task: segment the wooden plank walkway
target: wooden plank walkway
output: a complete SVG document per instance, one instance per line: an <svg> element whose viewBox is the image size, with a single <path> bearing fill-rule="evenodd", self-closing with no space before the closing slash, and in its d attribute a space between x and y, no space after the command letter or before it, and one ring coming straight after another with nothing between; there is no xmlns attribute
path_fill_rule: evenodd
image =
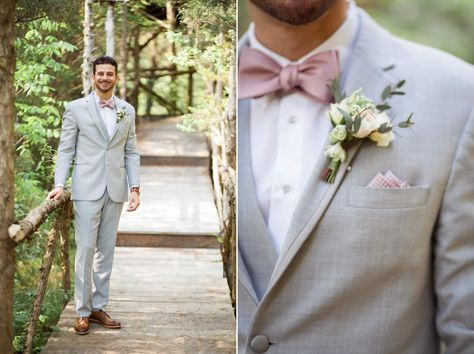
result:
<svg viewBox="0 0 474 354"><path fill-rule="evenodd" d="M210 162L208 148L205 136L199 133L191 133L181 131L175 127L180 121L179 117L175 117L154 121L142 121L138 127L137 131L138 137L138 146L141 156L141 161L142 165L160 165L209 166Z"/></svg>
<svg viewBox="0 0 474 354"><path fill-rule="evenodd" d="M141 122L137 131L138 139L138 145L141 156L141 205L135 213L129 213L124 209L119 226L117 245L122 246L165 247L203 247L220 248L215 236L219 233L219 224L217 212L214 203L208 166L209 153L205 136L200 133L189 133L178 130L175 125L179 123L179 118L170 118L152 122Z"/></svg>
<svg viewBox="0 0 474 354"><path fill-rule="evenodd" d="M128 213L124 210L119 227L117 245L135 247L117 247L111 280L110 301L106 311L122 322L123 328L119 330L106 329L91 323L92 332L85 336L77 336L72 328L75 317L74 302L70 301L62 314L58 324L60 331L52 334L42 353L47 354L123 354L215 354L235 353L235 320L226 280L223 276L222 261L215 236L220 228L213 199L209 174L209 155L205 138L202 134L188 134L176 129L177 118L142 123L138 130L138 143L142 157L141 180L141 206L135 213Z"/></svg>
<svg viewBox="0 0 474 354"><path fill-rule="evenodd" d="M72 301L68 304L59 321L60 332L53 333L42 354L77 354L82 353L93 354L97 353L110 354L160 354L187 353L192 354L235 353L235 319L229 299L227 284L222 275L222 266L219 251L212 249L191 249L122 247L117 249L114 267L111 279L110 300L107 311L122 322L123 328L119 330L106 329L96 324L91 324L91 333L85 336L77 336L72 329L75 314Z"/></svg>

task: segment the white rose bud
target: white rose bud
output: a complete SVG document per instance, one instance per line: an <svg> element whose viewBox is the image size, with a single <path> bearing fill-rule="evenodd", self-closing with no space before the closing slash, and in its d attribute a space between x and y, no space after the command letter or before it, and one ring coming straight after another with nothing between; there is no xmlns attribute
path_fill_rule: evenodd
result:
<svg viewBox="0 0 474 354"><path fill-rule="evenodd" d="M332 160L344 162L344 161L346 157L346 153L344 149L342 147L340 143L336 143L336 144L328 146L325 151L325 155Z"/></svg>
<svg viewBox="0 0 474 354"><path fill-rule="evenodd" d="M343 119L343 115L341 113L338 108L339 108L349 113L349 107L344 104L340 103L338 104L330 104L329 117L334 125L339 125Z"/></svg>
<svg viewBox="0 0 474 354"><path fill-rule="evenodd" d="M362 119L360 127L358 131L352 135L357 138L364 138L370 135L373 131L378 129L378 124L374 114L372 111L367 111L362 115Z"/></svg>
<svg viewBox="0 0 474 354"><path fill-rule="evenodd" d="M377 146L382 147L387 147L394 138L393 130L385 133L380 133L376 131L369 135L370 139L375 142Z"/></svg>
<svg viewBox="0 0 474 354"><path fill-rule="evenodd" d="M335 143L344 141L347 136L346 126L344 125L336 125L338 126L334 127L330 133L329 138L331 143L333 144Z"/></svg>

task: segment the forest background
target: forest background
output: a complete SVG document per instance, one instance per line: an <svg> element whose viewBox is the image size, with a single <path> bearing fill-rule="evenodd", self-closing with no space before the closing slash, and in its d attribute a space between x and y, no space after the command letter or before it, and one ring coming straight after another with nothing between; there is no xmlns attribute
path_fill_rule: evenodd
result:
<svg viewBox="0 0 474 354"><path fill-rule="evenodd" d="M235 254L231 254L235 246L233 186L235 182L235 146L234 64L236 9L234 0L137 0L113 1L79 0L16 0L15 38L16 64L14 83L15 91L15 123L14 127L15 169L15 221L22 220L30 210L41 204L53 186L54 163L65 103L81 97L90 90L88 80L83 80L83 67L85 62L90 72L90 60L107 53L118 59L120 80L116 93L137 108L139 125L142 117L158 119L169 116L183 116L182 130L203 130L208 136L213 155L215 171L213 179L222 231L219 239L225 246L222 250L232 300L235 304ZM47 241L48 232L57 216L49 217L32 238L16 246L16 270L14 274L13 345L15 353L24 352L25 336ZM51 331L58 330L56 324L65 302L73 295L62 288L60 259L57 251L37 328L33 351L39 353ZM106 27L113 24L112 36L106 39ZM71 242L71 266L74 258L74 242ZM90 25L91 32L87 35L83 29Z"/></svg>
<svg viewBox="0 0 474 354"><path fill-rule="evenodd" d="M115 41L116 55L121 63L120 72L123 78L118 93L136 105L140 116L155 116L184 115L183 129L198 129L206 132L212 141L219 132L217 128L222 118L231 116L234 109L233 95L235 32L235 2L231 0L200 0L178 1L154 0L129 0L125 8L121 2L115 3ZM65 102L81 97L84 89L82 77L84 0L17 0L16 15L15 128L15 220L21 220L28 211L42 202L48 190L52 187L54 160L60 132L61 116ZM358 5L365 9L382 25L399 36L445 50L474 64L474 2L470 0L357 0ZM30 315L47 234L51 226L48 220L33 239L16 247L16 268L14 283L14 346L16 352L22 352L24 345L26 324ZM36 336L34 347L37 353L46 340L48 333L58 329L55 325L61 311L64 300L72 296L61 288L59 260L55 260L38 327L40 334ZM104 31L107 14L107 1L92 3L94 45L93 58L107 52ZM239 35L244 32L248 24L245 1L239 0ZM236 165L232 158L235 154L231 144L224 153L231 157L229 161L228 185L235 182L232 167ZM169 75L173 72L189 73L195 71L192 96L189 91L189 74ZM167 4L174 8L174 22L170 21ZM233 140L232 130L223 138ZM228 201L232 207L232 194ZM232 224L232 216L226 224ZM160 70L148 70L155 67Z"/></svg>
<svg viewBox="0 0 474 354"><path fill-rule="evenodd" d="M355 0L356 4L365 10L381 25L394 34L409 40L444 50L474 64L474 6L474 0L452 0L448 1L440 0ZM250 21L246 4L247 0L238 0L239 15L238 33L240 37L246 30Z"/></svg>

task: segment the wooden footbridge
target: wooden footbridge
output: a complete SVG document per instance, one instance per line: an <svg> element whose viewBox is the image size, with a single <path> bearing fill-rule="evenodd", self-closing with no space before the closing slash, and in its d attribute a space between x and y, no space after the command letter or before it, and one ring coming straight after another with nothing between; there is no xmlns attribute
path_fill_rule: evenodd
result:
<svg viewBox="0 0 474 354"><path fill-rule="evenodd" d="M138 130L139 147L142 159L141 207L134 213L123 212L119 230L114 267L112 274L109 305L106 310L123 324L120 330L107 329L91 323L91 333L85 336L77 336L72 329L75 316L73 300L67 305L58 323L60 331L53 333L43 351L44 354L102 353L106 354L185 353L235 353L235 319L229 296L229 291L223 273L217 236L219 224L214 205L209 174L209 156L205 138L202 134L181 132L176 128L177 118L171 118L159 121L142 123Z"/></svg>

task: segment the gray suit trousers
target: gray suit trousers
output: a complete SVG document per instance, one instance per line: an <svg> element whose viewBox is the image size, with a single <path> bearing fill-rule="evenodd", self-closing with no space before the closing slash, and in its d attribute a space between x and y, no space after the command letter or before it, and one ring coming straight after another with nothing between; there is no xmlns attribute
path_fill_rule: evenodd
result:
<svg viewBox="0 0 474 354"><path fill-rule="evenodd" d="M104 308L108 303L110 279L112 269L117 231L123 203L118 203L111 200L106 189L101 198L95 201L81 200L73 200L75 218L74 222L76 246L75 265L75 303L77 315L81 317L88 317L92 310L99 310Z"/></svg>

